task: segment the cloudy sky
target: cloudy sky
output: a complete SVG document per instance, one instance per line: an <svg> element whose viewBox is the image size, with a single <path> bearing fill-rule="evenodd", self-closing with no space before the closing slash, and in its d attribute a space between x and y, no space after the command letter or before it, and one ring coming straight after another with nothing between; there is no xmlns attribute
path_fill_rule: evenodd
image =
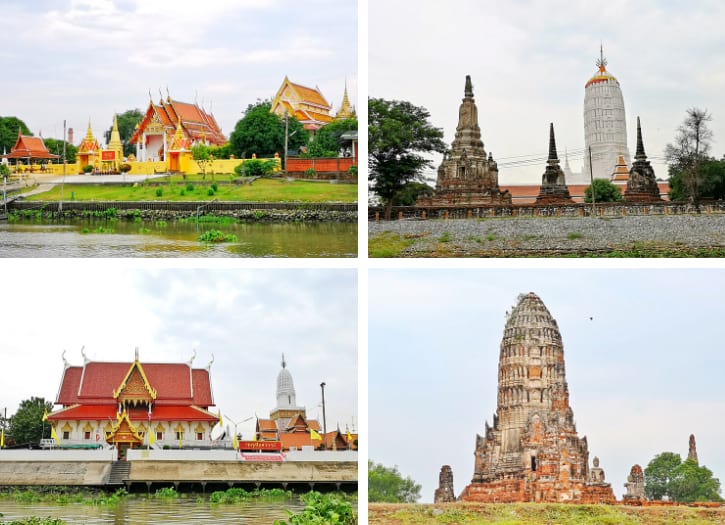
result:
<svg viewBox="0 0 725 525"><path fill-rule="evenodd" d="M136 108L146 111L150 90L155 102L168 90L173 99L202 104L213 112L227 137L249 103L273 97L286 75L295 83L318 87L336 112L341 102L346 80L352 103L357 103L357 6L355 1L309 0L302 5L284 0L217 0L201 3L190 0L3 0L2 7L3 30L0 34L0 115L20 117L36 135L42 131L43 137L62 137L63 119L75 130L76 144L84 135L90 118L98 139L113 123L113 114Z"/></svg>
<svg viewBox="0 0 725 525"><path fill-rule="evenodd" d="M3 282L3 296L13 299L0 301L0 317L3 326L1 348L3 377L0 392L0 410L6 407L11 416L21 400L37 395L55 401L63 369L62 351L72 365L82 365L81 347L92 360L133 362L135 347L139 347L141 362L186 362L197 349L194 366L204 368L214 357L211 373L214 398L228 425L257 415L265 418L276 405L276 380L283 352L295 384L297 403L307 408L308 417L322 419L320 382L325 382L327 429L358 425L357 370L357 279L355 270L132 269L122 264L91 264L81 261L55 271L47 263L14 265ZM247 437L255 426L252 420L238 427Z"/></svg>
<svg viewBox="0 0 725 525"><path fill-rule="evenodd" d="M491 423L496 409L498 355L507 312L515 303L519 293L536 292L558 322L563 341L571 403L579 435L588 437L590 459L597 455L617 498L621 499L631 466L637 463L644 468L655 455L667 450L687 456L689 434L696 436L700 464L706 465L725 483L725 425L720 417L725 411L725 388L722 378L725 360L722 350L722 312L725 307L725 272L721 270L644 269L462 270L371 270L369 277L369 377L370 459L398 469L422 484L422 501L432 501L441 465L452 465L457 496L472 479L475 436L484 432L484 421Z"/></svg>
<svg viewBox="0 0 725 525"><path fill-rule="evenodd" d="M549 122L554 123L559 154L563 160L565 150L581 152L570 156L571 169L580 172L584 145L583 114L584 84L596 73L601 41L609 70L621 83L625 103L629 150L635 152L637 114L641 117L646 150L660 179L668 176L662 153L690 107L706 108L714 116L710 126L714 133L713 153L718 159L725 154L725 46L725 4L719 0L702 0L695 3L675 0L596 0L592 1L548 0L518 0L503 2L490 0L402 1L369 0L369 96L405 100L429 109L433 125L444 129L447 144L454 136L466 74L471 74L485 147L498 162L500 183L532 182L540 184L546 161L534 161L532 166L511 166L513 161L547 158Z"/></svg>

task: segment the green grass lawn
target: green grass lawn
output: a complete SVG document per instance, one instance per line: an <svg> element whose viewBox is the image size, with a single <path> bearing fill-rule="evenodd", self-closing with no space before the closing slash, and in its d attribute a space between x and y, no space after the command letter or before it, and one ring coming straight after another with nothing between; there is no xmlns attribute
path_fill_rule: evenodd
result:
<svg viewBox="0 0 725 525"><path fill-rule="evenodd" d="M531 503L498 504L450 503L434 505L397 504L369 504L368 524L407 525L451 525L456 524L479 525L487 524L506 525L692 525L715 523L722 523L725 518L725 509L688 508L683 506L663 507L630 507L618 505L590 505Z"/></svg>
<svg viewBox="0 0 725 525"><path fill-rule="evenodd" d="M175 182L157 185L153 183L123 186L115 185L83 185L65 184L63 191L63 200L68 201L72 200L79 201L207 201L213 199L224 201L282 202L305 202L309 203L328 202L352 203L357 201L357 184L331 184L327 182L290 181L275 179L258 179L252 184L237 185L226 183L218 183L218 190L210 195L212 181L208 177L204 183L197 182L191 183ZM36 201L60 200L61 186L57 185L50 191L32 196L26 199ZM193 190L187 189L187 184L193 184Z"/></svg>

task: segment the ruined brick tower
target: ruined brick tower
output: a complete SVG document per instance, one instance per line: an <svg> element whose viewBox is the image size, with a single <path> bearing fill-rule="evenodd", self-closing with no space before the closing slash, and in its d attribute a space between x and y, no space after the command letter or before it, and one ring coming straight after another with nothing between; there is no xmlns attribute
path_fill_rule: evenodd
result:
<svg viewBox="0 0 725 525"><path fill-rule="evenodd" d="M469 501L492 502L517 502L521 501L554 502L615 503L615 499L610 485L604 482L604 473L597 463L591 473L588 467L589 452L586 437L578 438L565 375L563 346L557 323L539 297L533 293L519 296L518 303L508 317L500 347L497 410L491 428L486 422L484 435L476 438L474 475L471 484L465 488L459 499Z"/></svg>
<svg viewBox="0 0 725 525"><path fill-rule="evenodd" d="M637 140L635 160L630 171L624 195L625 201L645 202L658 201L662 201L659 191L654 171L650 163L647 158L644 148L639 116L637 118Z"/></svg>
<svg viewBox="0 0 725 525"><path fill-rule="evenodd" d="M464 97L459 109L459 119L451 149L445 156L439 168L435 192L433 196L419 199L416 204L439 206L457 205L472 206L497 204L504 205L511 205L511 193L500 191L498 181L498 167L491 154L486 154L478 121L478 110L474 99L471 78L468 74L465 82Z"/></svg>
<svg viewBox="0 0 725 525"><path fill-rule="evenodd" d="M573 204L565 179L565 174L560 165L557 152L556 147L553 123L550 123L549 153L545 172L542 176L542 181L539 194L536 199L536 204L555 204L560 205Z"/></svg>

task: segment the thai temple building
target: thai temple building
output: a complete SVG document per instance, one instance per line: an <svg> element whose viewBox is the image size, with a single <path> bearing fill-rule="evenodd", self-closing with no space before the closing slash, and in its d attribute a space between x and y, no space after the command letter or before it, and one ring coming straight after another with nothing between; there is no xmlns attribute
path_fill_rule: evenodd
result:
<svg viewBox="0 0 725 525"><path fill-rule="evenodd" d="M286 76L272 101L271 111L283 118L285 114L293 116L310 132L314 132L326 124L331 122L335 119L330 114L332 107L325 98L317 87L312 88L293 83ZM347 95L346 90L343 102Z"/></svg>
<svg viewBox="0 0 725 525"><path fill-rule="evenodd" d="M174 448L191 447L211 444L211 430L219 421L219 417L208 410L214 406L210 373L211 363L205 368L193 368L194 355L187 363L141 363L137 350L133 362L109 362L91 361L82 350L84 361L80 366L70 365L63 357L64 367L55 404L60 406L46 417L58 438L58 446L72 448L95 448L102 444L115 445L119 452L119 457L124 457L127 449L154 445L158 448L167 445Z"/></svg>
<svg viewBox="0 0 725 525"><path fill-rule="evenodd" d="M446 206L455 205L472 207L492 204L511 205L511 197L509 193L500 190L498 180L498 168L491 153L486 154L478 121L478 112L473 93L473 89L470 75L466 75L464 96L459 109L459 119L454 139L449 153L445 155L438 169L436 188L432 197L419 198L416 205L431 206Z"/></svg>
<svg viewBox="0 0 725 525"><path fill-rule="evenodd" d="M15 143L11 148L11 152L2 156L4 160L14 160L16 165L24 162L29 166L35 161L45 161L59 158L59 156L50 153L41 137L35 137L22 134L19 128L17 138Z"/></svg>
<svg viewBox="0 0 725 525"><path fill-rule="evenodd" d="M623 155L619 154L614 170L610 178L611 182L617 185L626 185L629 178L629 169Z"/></svg>
<svg viewBox="0 0 725 525"><path fill-rule="evenodd" d="M95 137L92 130L90 119L89 120L87 133L79 145L76 156L80 169L87 165L96 166L100 164L101 152L101 146L99 142ZM116 122L115 117L113 122Z"/></svg>
<svg viewBox="0 0 725 525"><path fill-rule="evenodd" d="M600 45L600 57L596 62L599 71L588 80L585 86L584 111L584 122L585 144L584 167L581 174L582 180L576 182L588 182L590 178L589 148L591 147L591 166L593 177L610 179L617 163L619 155L623 155L626 165L630 164L631 160L627 144L626 118L623 97L619 81L606 69L607 62Z"/></svg>
<svg viewBox="0 0 725 525"><path fill-rule="evenodd" d="M224 145L227 141L213 115L207 112L196 104L187 103L174 100L168 95L166 100L161 99L157 105L151 100L143 118L129 142L136 145L136 159L140 161L165 161L172 141L178 130L189 145L200 143L212 145Z"/></svg>
<svg viewBox="0 0 725 525"><path fill-rule="evenodd" d="M324 433L318 420L314 419L307 419L306 408L297 404L294 382L283 355L282 360L282 368L278 374L276 384L276 390L277 406L271 411L269 419L258 419L256 425L256 434L255 438L264 441L281 441L283 451L305 447L324 448L329 450L353 448L358 449L351 441L357 440L357 434L342 433L339 429L332 432Z"/></svg>
<svg viewBox="0 0 725 525"><path fill-rule="evenodd" d="M459 500L482 502L538 502L615 503L612 486L604 481L604 472L595 457L593 467L589 468L589 452L587 439L578 435L569 398L562 339L557 323L540 298L534 293L520 294L512 312L508 312L499 354L497 408L492 425L486 423L483 435L476 436L474 455L474 474L471 482L460 495Z"/></svg>

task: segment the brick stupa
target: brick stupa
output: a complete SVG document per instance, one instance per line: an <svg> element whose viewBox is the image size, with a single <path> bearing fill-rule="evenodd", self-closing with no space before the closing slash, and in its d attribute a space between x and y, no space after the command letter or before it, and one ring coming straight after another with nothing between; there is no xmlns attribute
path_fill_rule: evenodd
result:
<svg viewBox="0 0 725 525"><path fill-rule="evenodd" d="M560 166L556 147L553 124L550 124L550 132L549 151L546 169L542 177L542 181L539 194L536 199L536 204L547 205L561 205L574 204L569 192L566 182L564 172Z"/></svg>
<svg viewBox="0 0 725 525"><path fill-rule="evenodd" d="M459 120L451 150L446 154L438 170L436 189L433 196L418 199L417 205L430 206L456 206L469 207L499 205L511 205L511 196L509 192L500 190L498 182L498 167L491 154L485 151L478 122L478 112L474 98L471 77L467 74L464 95L459 111Z"/></svg>
<svg viewBox="0 0 725 525"><path fill-rule="evenodd" d="M639 116L637 119L637 142L635 160L632 165L624 194L625 201L632 202L657 202L662 200L660 194L654 171L646 156L643 144L642 135Z"/></svg>
<svg viewBox="0 0 725 525"><path fill-rule="evenodd" d="M472 481L460 495L459 500L481 502L540 502L615 503L615 498L610 484L604 482L604 473L595 457L594 467L590 470L588 464L589 453L587 439L578 436L571 407L565 373L563 345L557 324L539 297L533 293L519 296L518 303L508 317L500 350L497 411L493 419L493 426L485 425L485 434L476 438L474 475Z"/></svg>

